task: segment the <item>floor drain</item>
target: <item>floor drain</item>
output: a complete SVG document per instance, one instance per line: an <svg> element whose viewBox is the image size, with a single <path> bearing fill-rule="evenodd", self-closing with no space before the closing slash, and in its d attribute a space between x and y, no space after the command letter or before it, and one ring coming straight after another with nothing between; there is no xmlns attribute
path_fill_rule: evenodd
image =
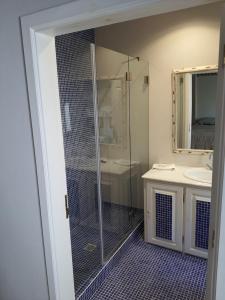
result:
<svg viewBox="0 0 225 300"><path fill-rule="evenodd" d="M84 251L85 250L89 252L93 252L96 248L96 245L94 244L89 243L84 247Z"/></svg>

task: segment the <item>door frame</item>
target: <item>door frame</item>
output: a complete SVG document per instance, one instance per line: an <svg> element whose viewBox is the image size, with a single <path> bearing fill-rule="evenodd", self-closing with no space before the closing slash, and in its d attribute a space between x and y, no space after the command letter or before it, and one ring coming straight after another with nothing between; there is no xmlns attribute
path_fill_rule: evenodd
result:
<svg viewBox="0 0 225 300"><path fill-rule="evenodd" d="M208 267L208 271L207 300L223 300L225 292L224 282L225 276L225 270L224 266L225 262L225 4L223 4L223 8L221 12L222 20L221 19L220 41L219 58L218 73L217 96L215 141L215 146L213 164L213 173L211 201L211 214L209 238Z"/></svg>
<svg viewBox="0 0 225 300"><path fill-rule="evenodd" d="M64 203L64 197L67 192L66 187L65 164L61 120L59 102L59 95L57 77L57 68L55 54L54 37L58 35L102 26L130 20L187 8L218 1L214 0L122 0L112 0L108 1L102 0L82 0L45 10L29 15L21 17L21 23L25 64L29 102L33 135L38 184L40 206L47 274L50 299L65 300L74 300L74 290L69 227L69 221L65 218ZM219 206L214 205L212 213L211 238L213 230L217 229L218 234L215 240L215 247L210 252L212 257L210 261L212 270L217 274L218 254L220 248L219 237L220 221L215 218L223 198L223 181L225 160L221 157L225 152L225 139L221 132L225 132L225 98L223 92L218 98L219 106L224 108L224 113L221 109L218 114L217 139L217 150L215 154L216 159L222 159L222 164L215 164L213 194ZM209 295L216 295L216 278L212 284L209 278ZM224 73L221 82L221 90L224 80ZM208 300L217 299L208 297Z"/></svg>

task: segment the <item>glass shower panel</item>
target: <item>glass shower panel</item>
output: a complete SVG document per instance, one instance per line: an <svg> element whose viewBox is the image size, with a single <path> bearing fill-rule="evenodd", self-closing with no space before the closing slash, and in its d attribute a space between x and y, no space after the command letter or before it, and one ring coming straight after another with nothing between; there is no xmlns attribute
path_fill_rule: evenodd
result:
<svg viewBox="0 0 225 300"><path fill-rule="evenodd" d="M130 74L129 87L130 91L129 95L130 97L129 101L130 105L129 112L130 110L130 131L131 153L131 199L133 210L133 226L136 226L143 218L144 199L143 190L143 181L140 176L149 170L149 64L139 58L129 57L129 70Z"/></svg>
<svg viewBox="0 0 225 300"><path fill-rule="evenodd" d="M104 257L106 261L124 239L132 227L132 216L130 196L130 152L129 117L129 92L126 77L128 70L128 56L111 50L96 46L97 91L98 97L99 136L101 163L101 190L103 223Z"/></svg>
<svg viewBox="0 0 225 300"><path fill-rule="evenodd" d="M94 40L94 36L92 30L79 33L74 33L56 37L56 50L61 111L63 130L68 196L70 215L70 225L74 278L76 294L79 295L92 276L98 271L101 266L102 261L101 242L101 232L99 222L99 212L97 186L98 182L97 166L96 145L95 109L94 104L93 89L95 82L93 82L93 64L91 48L91 44Z"/></svg>

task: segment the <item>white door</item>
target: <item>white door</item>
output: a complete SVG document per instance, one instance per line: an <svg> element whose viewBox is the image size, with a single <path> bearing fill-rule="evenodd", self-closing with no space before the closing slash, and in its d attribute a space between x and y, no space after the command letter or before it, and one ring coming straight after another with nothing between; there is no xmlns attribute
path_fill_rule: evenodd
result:
<svg viewBox="0 0 225 300"><path fill-rule="evenodd" d="M223 300L225 293L225 239L225 133L225 60L225 5L223 5L223 9L221 12L222 19L220 41L219 65L218 76L217 104L216 109L216 146L214 150L214 155L212 193L211 214L212 214L210 226L209 247L208 275L207 296L207 300Z"/></svg>
<svg viewBox="0 0 225 300"><path fill-rule="evenodd" d="M153 183L146 181L145 184L146 195L145 200L145 241L150 243L169 248L175 250L182 251L183 222L183 188L179 186Z"/></svg>
<svg viewBox="0 0 225 300"><path fill-rule="evenodd" d="M206 258L208 257L208 252L209 230L210 213L211 199L211 192L208 190L204 190L191 188L187 188L185 197L184 218L184 238L185 236L184 245L184 252L190 254Z"/></svg>

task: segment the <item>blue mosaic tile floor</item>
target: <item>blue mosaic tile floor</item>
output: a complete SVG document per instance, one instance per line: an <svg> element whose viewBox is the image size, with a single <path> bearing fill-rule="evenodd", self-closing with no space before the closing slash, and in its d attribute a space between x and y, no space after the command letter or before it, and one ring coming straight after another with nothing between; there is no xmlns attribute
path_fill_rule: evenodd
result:
<svg viewBox="0 0 225 300"><path fill-rule="evenodd" d="M135 300L139 299L146 300L201 300L205 299L207 264L207 260L177 252L145 243L141 235L137 239L133 241L117 265L112 270L99 288L89 300Z"/></svg>
<svg viewBox="0 0 225 300"><path fill-rule="evenodd" d="M78 297L102 267L101 263L100 248L99 221L97 217L99 211L94 211L92 215L91 215L83 221L77 223L73 228L71 232L74 279L75 287ZM143 210L135 210L135 212L132 223L130 223L128 209L117 205L112 206L104 205L103 208L103 227L104 249L104 253L105 261L109 257L122 242L129 232L133 230L134 223L135 225L143 219ZM94 249L89 252L87 248L87 244L94 245Z"/></svg>

